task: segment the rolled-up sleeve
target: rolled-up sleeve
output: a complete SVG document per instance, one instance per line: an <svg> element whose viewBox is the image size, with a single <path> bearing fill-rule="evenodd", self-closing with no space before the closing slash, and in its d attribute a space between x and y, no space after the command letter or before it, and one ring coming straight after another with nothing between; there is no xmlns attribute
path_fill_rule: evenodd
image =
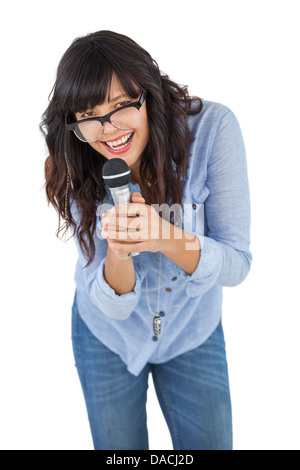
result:
<svg viewBox="0 0 300 470"><path fill-rule="evenodd" d="M107 246L107 241L103 239L97 238L97 231L94 236L94 240L96 249L95 257L92 263L88 267L86 258L84 255L80 246L78 236L74 233L74 240L78 251L79 257L78 262L80 266L81 275L84 283L84 288L88 294L92 302L102 313L115 320L124 320L128 319L138 303L141 295L141 284L146 274L143 269L135 262L135 269L136 281L133 291L119 296L106 281L104 274L104 270L106 258ZM74 220L78 224L80 219L76 203L73 201L71 209Z"/></svg>
<svg viewBox="0 0 300 470"><path fill-rule="evenodd" d="M140 299L141 291L141 286L144 275L140 271L139 266L135 265L136 283L133 291L122 295L118 295L105 280L104 273L105 259L103 259L100 264L99 268L97 270L95 278L90 281L87 287L90 296L94 304L105 314L111 318L117 320L127 320L134 310Z"/></svg>
<svg viewBox="0 0 300 470"><path fill-rule="evenodd" d="M196 233L201 245L201 256L197 267L192 275L187 275L187 293L190 297L202 295L215 285L228 286L235 286L241 283L246 277L250 269L252 258L249 248L250 242L250 200L245 147L239 124L235 115L228 109L220 118L207 151L207 177L205 184L208 190L208 196L204 203L205 235Z"/></svg>

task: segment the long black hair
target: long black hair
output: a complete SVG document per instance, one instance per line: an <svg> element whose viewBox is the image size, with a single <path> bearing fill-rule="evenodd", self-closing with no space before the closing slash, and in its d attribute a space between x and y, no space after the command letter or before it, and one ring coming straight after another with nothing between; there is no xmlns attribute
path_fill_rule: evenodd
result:
<svg viewBox="0 0 300 470"><path fill-rule="evenodd" d="M133 98L137 98L135 85L141 90L147 91L147 113L149 125L149 141L142 155L139 169L141 181L151 181L151 186L142 191L148 204L182 203L184 180L187 168L191 137L187 123L187 116L197 114L202 108L201 98L191 98L186 87L181 87L160 71L156 62L149 53L128 37L109 31L100 31L76 39L67 50L59 63L56 81L50 97L50 103L43 116L41 129L44 134L49 152L45 165L45 186L48 202L53 204L59 215L59 227L57 232L58 236L67 224L75 229L82 249L90 265L95 256L95 245L93 239L96 226L96 207L105 197L105 188L102 176L102 168L106 159L88 144L82 142L66 128L66 117L104 103L114 74L127 94ZM70 204L71 198L75 201L80 212L81 222L76 225L71 213ZM72 183L66 195L66 190L68 174ZM60 220L66 220L63 225Z"/></svg>

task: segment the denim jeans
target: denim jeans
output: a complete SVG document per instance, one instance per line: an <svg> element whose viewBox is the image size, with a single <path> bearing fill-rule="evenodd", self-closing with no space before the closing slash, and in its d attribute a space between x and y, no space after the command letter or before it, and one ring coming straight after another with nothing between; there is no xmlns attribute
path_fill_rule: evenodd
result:
<svg viewBox="0 0 300 470"><path fill-rule="evenodd" d="M149 450L146 410L146 404L149 373L152 373L156 393L171 435L174 449L179 450L232 450L232 428L231 405L224 337L221 323L207 341L199 347L162 364L148 364L137 378L129 372L120 357L103 345L90 331L81 318L75 299L72 311L72 337L75 360L86 404L95 450Z"/></svg>

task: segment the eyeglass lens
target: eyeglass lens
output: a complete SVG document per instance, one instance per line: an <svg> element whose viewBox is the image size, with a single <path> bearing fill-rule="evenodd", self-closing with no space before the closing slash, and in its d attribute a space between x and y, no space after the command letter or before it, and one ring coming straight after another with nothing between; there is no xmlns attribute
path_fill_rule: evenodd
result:
<svg viewBox="0 0 300 470"><path fill-rule="evenodd" d="M122 109L112 115L110 121L112 125L118 129L123 130L128 130L136 128L140 124L141 120L141 116L139 110L133 107ZM102 124L98 121L90 119L90 121L86 121L82 123L78 122L75 129L75 133L77 137L81 140L85 142L94 142L100 139L102 135L103 129Z"/></svg>

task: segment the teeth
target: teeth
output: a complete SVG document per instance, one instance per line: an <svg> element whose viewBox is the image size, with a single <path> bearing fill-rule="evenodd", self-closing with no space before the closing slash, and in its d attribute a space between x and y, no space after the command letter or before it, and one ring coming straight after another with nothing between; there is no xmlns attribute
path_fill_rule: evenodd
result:
<svg viewBox="0 0 300 470"><path fill-rule="evenodd" d="M106 142L106 143L109 147L113 149L117 147L121 146L120 149L124 148L127 145L123 145L129 140L129 138L134 134L132 133L128 135L123 137L123 138L116 141L110 142Z"/></svg>

